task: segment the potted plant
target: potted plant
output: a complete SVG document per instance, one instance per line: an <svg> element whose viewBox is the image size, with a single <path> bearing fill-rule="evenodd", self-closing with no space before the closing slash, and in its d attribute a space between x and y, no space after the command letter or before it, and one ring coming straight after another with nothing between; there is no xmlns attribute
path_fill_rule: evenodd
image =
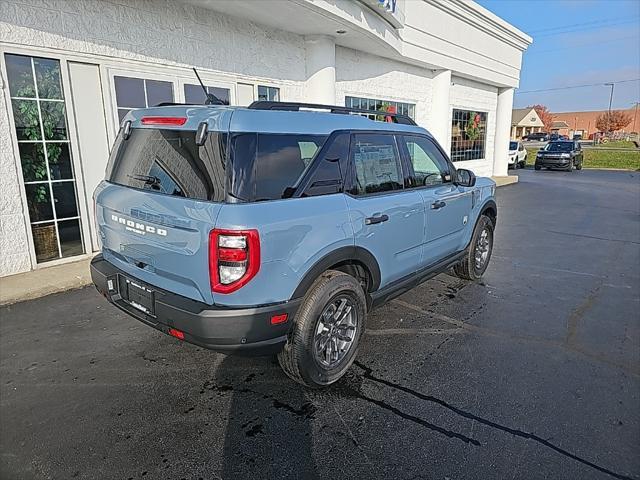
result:
<svg viewBox="0 0 640 480"><path fill-rule="evenodd" d="M25 182L38 181L48 181L47 166L45 159L44 143L31 143L31 148L22 148L20 152L22 168ZM33 100L13 100L17 103L13 110L19 119L21 139L37 141L41 140L40 119L37 102ZM57 237L55 224L32 224L32 230L36 254L39 259L46 259L58 257ZM44 218L52 207L48 184L34 184L27 197L28 207L30 214L33 218ZM46 152L51 176L59 179L59 162L62 152L62 146L57 143L46 143ZM46 139L53 139L58 122L58 113L64 115L64 106L60 102L60 108L45 117L42 125ZM53 69L44 73L38 80L38 85L42 91L50 91L59 81L59 70ZM30 75L25 74L24 86L16 92L18 97L31 98L33 94Z"/></svg>

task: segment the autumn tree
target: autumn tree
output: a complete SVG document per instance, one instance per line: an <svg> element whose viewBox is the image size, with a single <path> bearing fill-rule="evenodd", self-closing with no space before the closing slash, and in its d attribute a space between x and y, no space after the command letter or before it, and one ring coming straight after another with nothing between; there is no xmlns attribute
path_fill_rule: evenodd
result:
<svg viewBox="0 0 640 480"><path fill-rule="evenodd" d="M622 129L631 123L633 117L621 111L612 111L610 112L605 112L599 115L596 120L596 128L602 132L613 132Z"/></svg>
<svg viewBox="0 0 640 480"><path fill-rule="evenodd" d="M552 128L553 122L553 115L545 105L535 104L526 108L533 108L543 123L544 125L543 129L546 133L550 133Z"/></svg>

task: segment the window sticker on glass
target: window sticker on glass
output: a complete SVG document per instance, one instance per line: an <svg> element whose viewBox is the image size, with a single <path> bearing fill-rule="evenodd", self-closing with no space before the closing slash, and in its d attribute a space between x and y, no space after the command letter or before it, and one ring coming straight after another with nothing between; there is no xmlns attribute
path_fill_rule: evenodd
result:
<svg viewBox="0 0 640 480"><path fill-rule="evenodd" d="M378 145L356 144L356 148L354 154L354 160L359 190L362 193L371 193L379 191L392 190L394 184L399 184L399 177L394 149L393 145Z"/></svg>

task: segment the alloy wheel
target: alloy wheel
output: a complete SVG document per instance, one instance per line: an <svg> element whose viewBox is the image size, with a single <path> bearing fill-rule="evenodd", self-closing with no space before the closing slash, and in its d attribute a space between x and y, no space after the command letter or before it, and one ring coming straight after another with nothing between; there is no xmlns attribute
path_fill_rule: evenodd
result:
<svg viewBox="0 0 640 480"><path fill-rule="evenodd" d="M342 362L354 343L357 331L357 309L352 299L346 295L341 295L327 304L319 318L314 339L314 355L317 362L322 366L331 368Z"/></svg>

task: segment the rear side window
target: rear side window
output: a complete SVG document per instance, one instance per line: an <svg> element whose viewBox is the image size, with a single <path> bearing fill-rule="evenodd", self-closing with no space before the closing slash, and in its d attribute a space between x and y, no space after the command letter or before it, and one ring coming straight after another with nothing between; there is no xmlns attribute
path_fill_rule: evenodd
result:
<svg viewBox="0 0 640 480"><path fill-rule="evenodd" d="M125 140L119 135L110 157L106 177L109 182L129 187L170 195L201 200L224 201L225 157L225 145L226 135L210 132L204 146L195 145L195 131L162 129L132 129L130 137Z"/></svg>
<svg viewBox="0 0 640 480"><path fill-rule="evenodd" d="M248 133L234 135L231 142L231 170L229 178L231 196L243 201L261 201L287 198L298 183L327 138L321 135L265 134Z"/></svg>
<svg viewBox="0 0 640 480"><path fill-rule="evenodd" d="M362 195L389 191L403 189L403 182L400 168L399 155L393 135L365 134L356 134L352 136L351 161L355 168L357 194Z"/></svg>

